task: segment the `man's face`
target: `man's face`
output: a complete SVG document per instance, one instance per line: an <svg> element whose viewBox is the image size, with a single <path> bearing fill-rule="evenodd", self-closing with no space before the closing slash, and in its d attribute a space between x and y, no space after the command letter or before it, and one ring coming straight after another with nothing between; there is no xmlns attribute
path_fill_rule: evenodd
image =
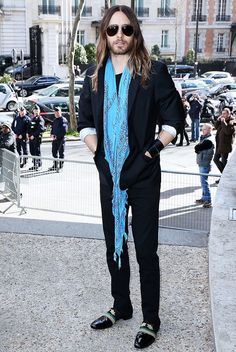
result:
<svg viewBox="0 0 236 352"><path fill-rule="evenodd" d="M25 116L26 110L20 110L19 113L20 116L23 117Z"/></svg>
<svg viewBox="0 0 236 352"><path fill-rule="evenodd" d="M229 120L230 116L227 110L223 110L222 112L222 116L225 120Z"/></svg>
<svg viewBox="0 0 236 352"><path fill-rule="evenodd" d="M61 112L59 111L54 111L55 118L57 118L61 117Z"/></svg>
<svg viewBox="0 0 236 352"><path fill-rule="evenodd" d="M40 114L40 110L36 109L33 109L33 116L39 116Z"/></svg>
<svg viewBox="0 0 236 352"><path fill-rule="evenodd" d="M203 135L207 135L210 134L210 128L208 126L204 125L203 125L202 129L202 133Z"/></svg>
<svg viewBox="0 0 236 352"><path fill-rule="evenodd" d="M130 22L126 15L123 12L119 11L114 13L110 20L109 24L110 25L108 26L115 25L119 26L118 32L113 36L109 36L106 34L108 46L112 54L117 55L122 55L129 54L131 50L133 43L133 33L131 36L127 36L123 34L121 26L128 25L130 24Z"/></svg>
<svg viewBox="0 0 236 352"><path fill-rule="evenodd" d="M5 135L6 134L10 132L10 130L7 126L3 125L2 127L2 131Z"/></svg>

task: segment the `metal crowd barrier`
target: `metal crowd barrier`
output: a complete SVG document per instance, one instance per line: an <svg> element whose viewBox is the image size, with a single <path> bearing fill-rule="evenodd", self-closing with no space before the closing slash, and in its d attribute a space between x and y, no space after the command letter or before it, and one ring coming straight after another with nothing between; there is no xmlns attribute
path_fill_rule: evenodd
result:
<svg viewBox="0 0 236 352"><path fill-rule="evenodd" d="M5 149L0 148L0 193L2 196L0 200L1 203L5 202L11 204L7 204L7 208L1 212L4 213L15 204L19 207L20 205L20 171L19 160L18 156L14 153Z"/></svg>
<svg viewBox="0 0 236 352"><path fill-rule="evenodd" d="M64 160L64 168L53 171L48 170L56 159L50 158L42 158L42 169L39 171L32 171L28 169L33 166L32 157L29 156L27 166L21 169L20 180L20 191L22 195L20 199L20 207L27 209L37 209L61 213L68 214L77 214L81 216L101 218L101 214L99 196L99 182L97 170L93 162L74 161ZM209 232L210 228L210 222L212 209L203 207L195 204L195 200L201 198L200 174L196 173L178 172L163 170L162 175L160 210L159 225L163 227L168 227L181 229L191 229ZM211 190L213 206L217 187L214 182L220 175L209 175L209 181Z"/></svg>

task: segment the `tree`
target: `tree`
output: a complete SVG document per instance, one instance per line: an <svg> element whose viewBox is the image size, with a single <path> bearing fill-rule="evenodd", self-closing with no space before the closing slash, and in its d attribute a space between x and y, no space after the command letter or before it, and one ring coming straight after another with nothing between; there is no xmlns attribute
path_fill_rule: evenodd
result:
<svg viewBox="0 0 236 352"><path fill-rule="evenodd" d="M156 56L158 59L160 56L160 50L158 45L157 44L155 45L151 48L151 54L152 56Z"/></svg>
<svg viewBox="0 0 236 352"><path fill-rule="evenodd" d="M96 45L92 43L88 43L90 44L85 45L85 47L84 47L86 51L87 60L88 64L92 64L96 62Z"/></svg>
<svg viewBox="0 0 236 352"><path fill-rule="evenodd" d="M195 53L194 49L189 49L185 57L185 60L186 64L194 64L194 61Z"/></svg>
<svg viewBox="0 0 236 352"><path fill-rule="evenodd" d="M70 121L70 126L72 130L76 130L77 126L75 107L74 98L74 93L75 75L74 66L75 46L76 44L78 27L80 22L81 16L84 6L85 0L80 0L80 2L76 13L75 18L72 29L72 34L71 32L69 51L68 58L69 80L69 99Z"/></svg>
<svg viewBox="0 0 236 352"><path fill-rule="evenodd" d="M75 47L74 62L75 65L87 64L87 58L86 51L83 45L82 45L78 43L77 43Z"/></svg>

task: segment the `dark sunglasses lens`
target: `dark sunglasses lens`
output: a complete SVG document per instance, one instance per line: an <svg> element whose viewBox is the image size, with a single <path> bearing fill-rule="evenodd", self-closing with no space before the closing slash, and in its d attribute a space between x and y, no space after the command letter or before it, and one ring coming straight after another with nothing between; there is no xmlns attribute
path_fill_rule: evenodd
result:
<svg viewBox="0 0 236 352"><path fill-rule="evenodd" d="M122 31L125 36L132 36L134 31L133 27L130 25L124 25L126 26L122 26Z"/></svg>
<svg viewBox="0 0 236 352"><path fill-rule="evenodd" d="M117 34L118 30L119 27L116 25L112 25L114 26L109 26L106 31L107 35L111 37Z"/></svg>

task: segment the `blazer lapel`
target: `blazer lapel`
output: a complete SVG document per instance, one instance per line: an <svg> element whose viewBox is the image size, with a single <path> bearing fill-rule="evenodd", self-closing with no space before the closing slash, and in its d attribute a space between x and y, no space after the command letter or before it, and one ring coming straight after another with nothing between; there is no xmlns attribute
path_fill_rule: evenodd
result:
<svg viewBox="0 0 236 352"><path fill-rule="evenodd" d="M141 77L140 75L136 75L135 77L131 79L130 85L129 87L128 104L128 116L129 118L132 109L133 103L134 103L137 92L140 85Z"/></svg>
<svg viewBox="0 0 236 352"><path fill-rule="evenodd" d="M98 77L98 92L94 94L96 94L96 105L97 109L96 113L98 122L99 130L99 132L100 136L103 131L103 111L104 93L104 78L105 72L104 68L102 68L99 70Z"/></svg>

